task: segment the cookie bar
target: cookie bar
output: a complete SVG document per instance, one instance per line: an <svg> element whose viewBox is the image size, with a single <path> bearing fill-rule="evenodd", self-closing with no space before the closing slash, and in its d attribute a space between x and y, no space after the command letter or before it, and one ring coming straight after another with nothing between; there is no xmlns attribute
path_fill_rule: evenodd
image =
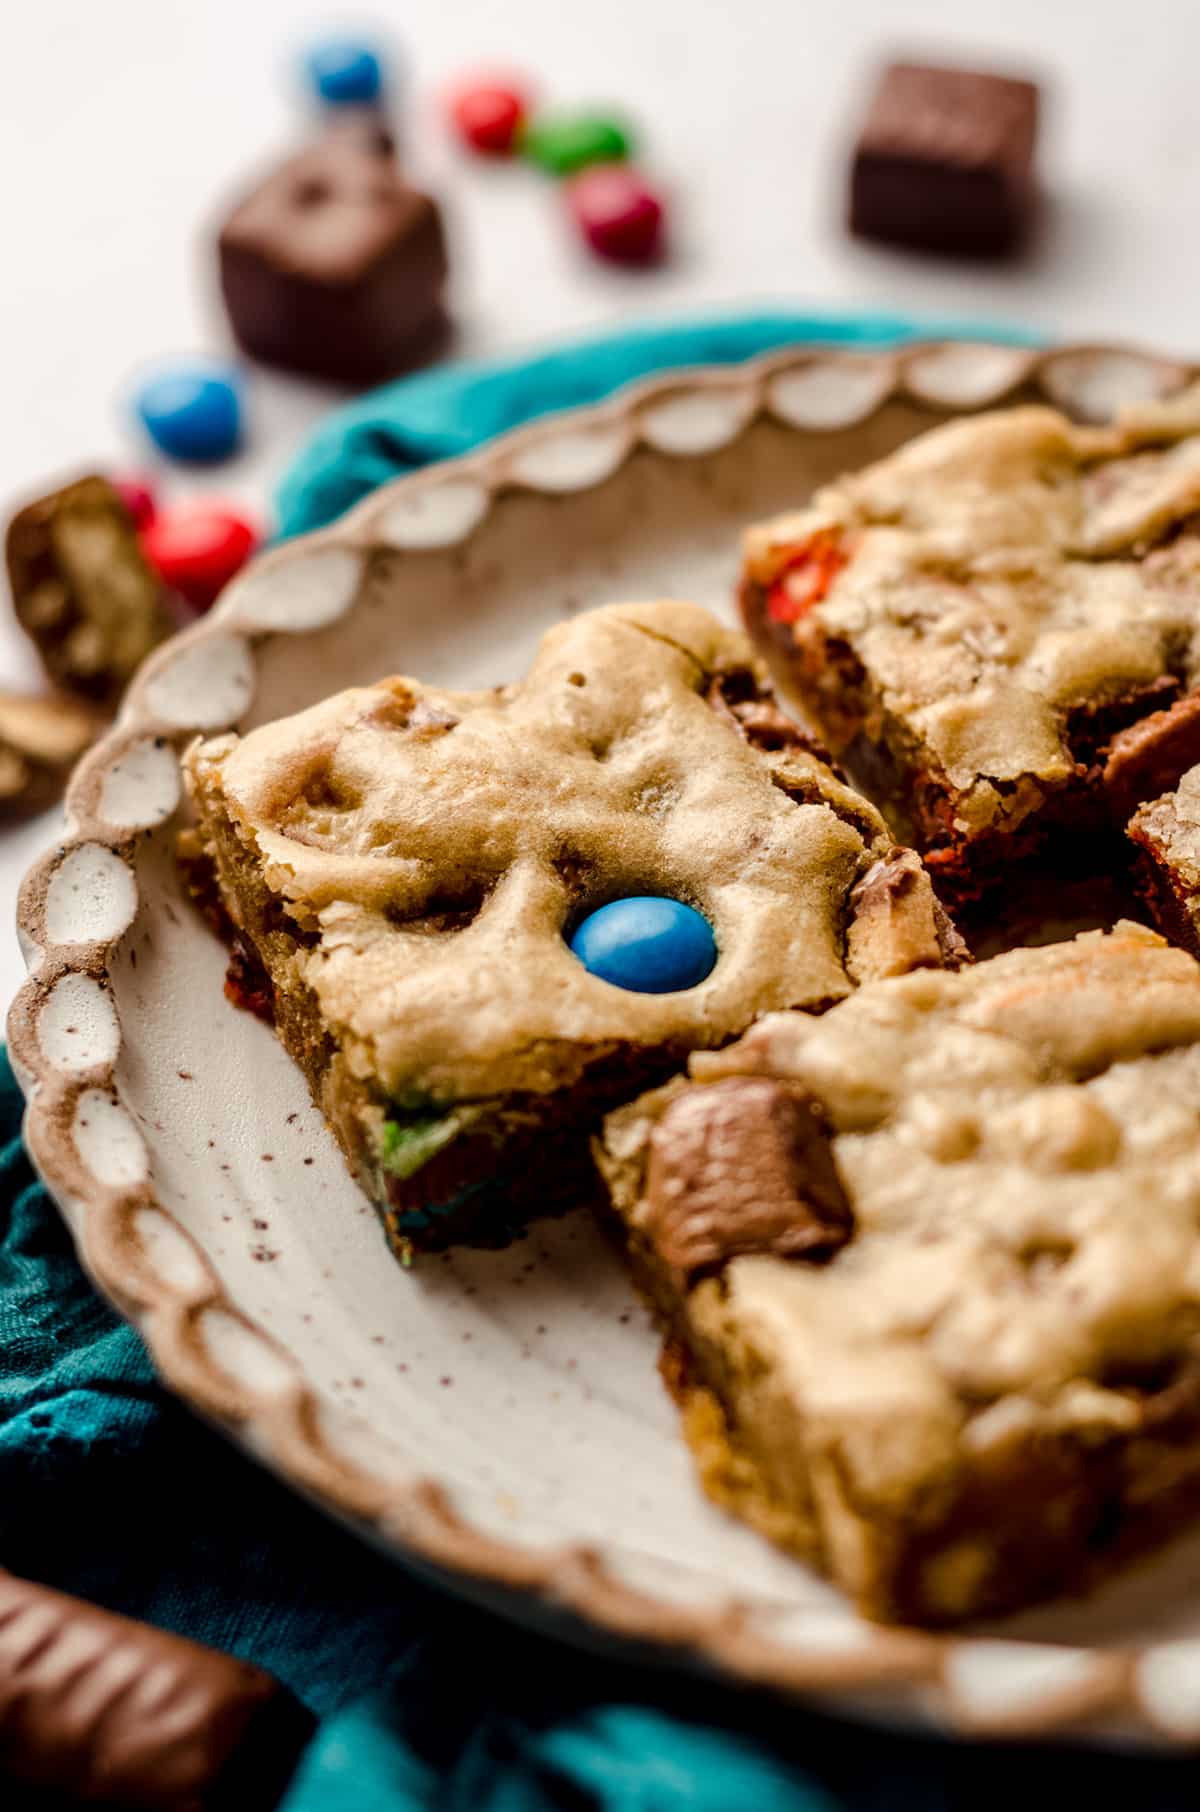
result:
<svg viewBox="0 0 1200 1812"><path fill-rule="evenodd" d="M780 682L816 722L829 745L873 796L885 800L896 829L923 851L940 890L953 909L979 897L1032 853L1095 856L1095 835L1124 820L1141 800L1175 781L1187 761L1187 735L1162 737L1154 773L1129 751L1113 762L1115 738L1140 720L1193 697L1200 681L1200 535L1193 526L1200 503L1200 387L1168 403L1143 407L1109 428L1078 427L1046 407L1017 407L935 429L877 465L820 491L809 509L753 529L748 537L741 597L745 621Z"/></svg>
<svg viewBox="0 0 1200 1812"><path fill-rule="evenodd" d="M744 639L689 603L613 606L562 624L548 633L524 682L486 692L450 692L401 677L345 692L292 718L197 744L186 761L201 845L238 938L240 993L269 1011L398 1250L509 1237L513 1223L578 1198L593 1173L585 1136L603 1111L677 1068L691 1049L721 1045L769 1010L826 1007L869 976L957 959L961 948L916 857L895 848L881 816L840 778L775 703ZM667 994L629 992L588 972L566 940L586 914L612 900L660 895L694 906L712 925L719 956L705 981Z"/></svg>
<svg viewBox="0 0 1200 1812"><path fill-rule="evenodd" d="M936 1625L1003 1611L1094 1581L1130 1554L1173 1532L1200 1502L1200 965L1129 922L1058 945L1014 951L953 973L926 972L873 983L822 1016L772 1015L724 1051L694 1056L690 1073L609 1117L598 1153L637 1266L667 1326L669 1365L707 1491L780 1544L821 1565L870 1617Z"/></svg>

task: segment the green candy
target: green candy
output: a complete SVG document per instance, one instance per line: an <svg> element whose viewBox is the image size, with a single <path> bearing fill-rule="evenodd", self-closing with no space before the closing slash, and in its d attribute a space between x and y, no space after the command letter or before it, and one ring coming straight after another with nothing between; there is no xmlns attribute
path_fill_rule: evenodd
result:
<svg viewBox="0 0 1200 1812"><path fill-rule="evenodd" d="M396 1177L407 1178L413 1175L440 1150L457 1136L460 1127L455 1115L443 1113L387 1120L384 1125L378 1155L382 1167Z"/></svg>
<svg viewBox="0 0 1200 1812"><path fill-rule="evenodd" d="M601 116L580 115L548 119L534 123L526 129L521 142L522 153L551 175L564 177L594 163L622 161L629 156L631 148L630 134L618 122Z"/></svg>

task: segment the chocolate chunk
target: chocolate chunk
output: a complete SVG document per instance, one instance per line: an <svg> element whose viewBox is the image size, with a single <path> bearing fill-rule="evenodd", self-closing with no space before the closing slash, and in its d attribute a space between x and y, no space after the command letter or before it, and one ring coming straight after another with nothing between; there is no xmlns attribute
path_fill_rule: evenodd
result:
<svg viewBox="0 0 1200 1812"><path fill-rule="evenodd" d="M0 820L30 814L48 806L58 795L73 765L97 734L102 721L98 714L67 698L0 694Z"/></svg>
<svg viewBox="0 0 1200 1812"><path fill-rule="evenodd" d="M1101 780L1115 821L1124 825L1139 805L1174 789L1185 772L1200 762L1200 693L1194 693L1120 731L1111 741Z"/></svg>
<svg viewBox="0 0 1200 1812"><path fill-rule="evenodd" d="M855 982L905 973L922 966L956 966L966 959L967 947L938 901L919 856L911 849L894 847L868 869L851 891L849 902L851 916L847 931L847 967Z"/></svg>
<svg viewBox="0 0 1200 1812"><path fill-rule="evenodd" d="M945 67L893 64L882 72L852 159L849 226L855 234L927 250L974 256L1000 255L1016 247L1027 230L1035 205L1034 157L1040 93L1033 83L986 73Z"/></svg>
<svg viewBox="0 0 1200 1812"><path fill-rule="evenodd" d="M9 524L6 553L13 603L19 622L34 641L51 680L64 689L113 707L143 657L173 630L162 585L142 554L132 520L116 489L101 476L86 476L21 508Z"/></svg>
<svg viewBox="0 0 1200 1812"><path fill-rule="evenodd" d="M314 1725L311 1717L272 1677L252 1665L9 1575L0 1574L0 1764L5 1778L50 1790L76 1801L177 1812L276 1804Z"/></svg>
<svg viewBox="0 0 1200 1812"><path fill-rule="evenodd" d="M850 1238L853 1216L839 1177L820 1104L804 1090L769 1079L735 1077L707 1087L693 1087L673 1101L652 1135L645 1202L640 1213L640 1226L662 1263L686 1277L718 1267L739 1254L770 1253L785 1257L828 1257Z"/></svg>
<svg viewBox="0 0 1200 1812"><path fill-rule="evenodd" d="M760 683L756 675L746 668L716 675L710 683L706 696L713 709L730 723L752 746L765 751L776 751L787 748L804 748L826 762L830 759L815 737L781 709L771 688Z"/></svg>
<svg viewBox="0 0 1200 1812"><path fill-rule="evenodd" d="M373 114L362 113L331 126L317 142L281 164L236 209L218 237L221 286L235 336L247 353L262 361L320 378L353 384L370 384L414 365L436 351L447 330L441 299L448 268L441 218L434 200L402 181L390 137Z"/></svg>

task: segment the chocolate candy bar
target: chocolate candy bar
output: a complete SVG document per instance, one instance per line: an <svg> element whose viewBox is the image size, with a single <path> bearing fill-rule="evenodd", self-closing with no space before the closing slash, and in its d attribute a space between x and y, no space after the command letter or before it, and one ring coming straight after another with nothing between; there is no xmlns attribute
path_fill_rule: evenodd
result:
<svg viewBox="0 0 1200 1812"><path fill-rule="evenodd" d="M314 1726L311 1716L276 1680L255 1666L10 1575L0 1574L0 1770L4 1778L64 1794L76 1801L172 1812L231 1812L234 1807L265 1808L275 1805Z"/></svg>
<svg viewBox="0 0 1200 1812"><path fill-rule="evenodd" d="M0 822L36 812L54 802L72 766L100 730L102 720L96 711L64 696L46 697L0 693Z"/></svg>
<svg viewBox="0 0 1200 1812"><path fill-rule="evenodd" d="M1034 156L1039 104L1039 89L1029 81L955 68L893 64L881 74L854 152L850 193L850 230L857 235L932 251L975 256L997 256L1014 248L1026 232L1035 205Z"/></svg>
<svg viewBox="0 0 1200 1812"><path fill-rule="evenodd" d="M87 476L39 499L19 511L9 525L6 552L14 608L21 625L32 638L51 680L64 689L112 707L144 656L173 630L161 583L142 554L132 519L115 488L102 476Z"/></svg>
<svg viewBox="0 0 1200 1812"><path fill-rule="evenodd" d="M405 184L395 162L392 138L375 114L364 110L329 127L316 143L285 161L237 207L218 237L221 287L234 334L246 353L264 362L323 379L359 385L374 383L423 360L436 349L447 328L441 300L448 267L441 218L434 200Z"/></svg>

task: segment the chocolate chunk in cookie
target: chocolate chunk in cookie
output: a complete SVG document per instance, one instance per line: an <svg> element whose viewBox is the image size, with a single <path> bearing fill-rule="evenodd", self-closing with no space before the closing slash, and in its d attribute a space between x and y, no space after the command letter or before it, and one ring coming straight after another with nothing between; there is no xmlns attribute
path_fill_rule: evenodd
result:
<svg viewBox="0 0 1200 1812"><path fill-rule="evenodd" d="M768 1078L739 1077L679 1096L656 1126L651 1142L645 1205L639 1227L664 1265L686 1277L717 1268L741 1253L772 1253L781 1257L829 1256L851 1236L852 1214L832 1154L827 1127L818 1102L802 1088L790 1088Z"/></svg>

